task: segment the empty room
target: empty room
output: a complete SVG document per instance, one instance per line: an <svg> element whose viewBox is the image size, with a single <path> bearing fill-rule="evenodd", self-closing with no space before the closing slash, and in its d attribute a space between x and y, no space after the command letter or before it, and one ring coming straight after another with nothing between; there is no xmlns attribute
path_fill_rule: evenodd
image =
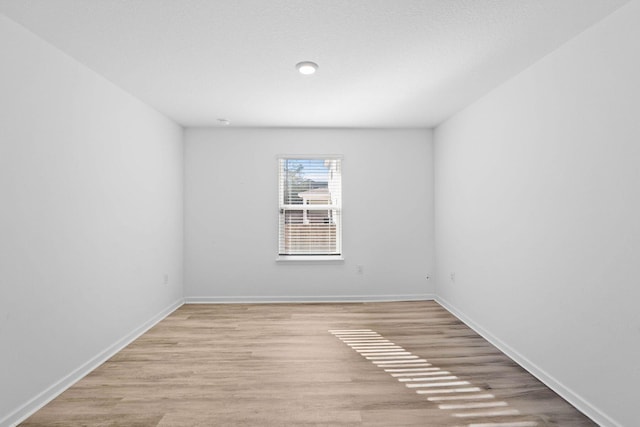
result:
<svg viewBox="0 0 640 427"><path fill-rule="evenodd" d="M640 109L640 0L0 0L0 426L440 426L493 427L640 426L640 309Z"/></svg>

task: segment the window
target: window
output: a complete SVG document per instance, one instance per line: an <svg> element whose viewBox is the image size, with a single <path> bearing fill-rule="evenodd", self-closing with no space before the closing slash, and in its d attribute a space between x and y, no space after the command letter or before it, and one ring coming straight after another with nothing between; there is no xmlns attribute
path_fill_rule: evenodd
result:
<svg viewBox="0 0 640 427"><path fill-rule="evenodd" d="M334 156L305 157L298 156L296 157L280 157L279 162L279 255L285 259L290 256L311 259L315 256L327 259L341 256L341 158Z"/></svg>

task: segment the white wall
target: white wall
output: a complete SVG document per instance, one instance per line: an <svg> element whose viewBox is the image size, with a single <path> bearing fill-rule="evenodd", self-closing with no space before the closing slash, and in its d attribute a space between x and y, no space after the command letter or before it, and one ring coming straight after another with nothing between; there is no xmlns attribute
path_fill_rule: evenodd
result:
<svg viewBox="0 0 640 427"><path fill-rule="evenodd" d="M640 91L640 1L632 2L435 129L435 150L437 295L449 306L604 425L638 426L638 395L640 347L640 286ZM455 282L450 281L450 273L455 271Z"/></svg>
<svg viewBox="0 0 640 427"><path fill-rule="evenodd" d="M11 424L41 404L126 339L182 300L182 197L183 153L181 128L91 71L0 15L0 95L0 425ZM164 273L169 274L169 283L164 285Z"/></svg>
<svg viewBox="0 0 640 427"><path fill-rule="evenodd" d="M426 276L433 271L433 229L432 134L427 130L233 129L188 129L186 133L185 210L185 295L188 300L318 300L408 297L422 298L431 295L433 288ZM277 156L284 154L343 154L343 249L345 260L342 264L277 263L278 197ZM363 265L363 274L357 274L357 265Z"/></svg>

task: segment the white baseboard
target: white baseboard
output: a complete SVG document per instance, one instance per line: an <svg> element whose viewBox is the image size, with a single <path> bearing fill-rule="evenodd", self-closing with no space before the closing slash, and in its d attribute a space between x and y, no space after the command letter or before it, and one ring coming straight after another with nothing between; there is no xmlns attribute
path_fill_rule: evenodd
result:
<svg viewBox="0 0 640 427"><path fill-rule="evenodd" d="M436 296L435 301L452 314L501 351L576 408L602 427L624 427L595 407L579 395L532 362L520 353L492 334L441 297Z"/></svg>
<svg viewBox="0 0 640 427"><path fill-rule="evenodd" d="M435 294L402 294L400 295L351 295L329 296L244 296L240 297L236 296L199 296L185 297L185 304L210 304L233 303L323 303L346 302L373 302L410 301L435 300Z"/></svg>
<svg viewBox="0 0 640 427"><path fill-rule="evenodd" d="M99 366L143 334L178 308L183 305L184 300L180 298L147 321L110 346L64 377L8 415L0 420L0 427L6 427L15 426L33 414L74 384Z"/></svg>

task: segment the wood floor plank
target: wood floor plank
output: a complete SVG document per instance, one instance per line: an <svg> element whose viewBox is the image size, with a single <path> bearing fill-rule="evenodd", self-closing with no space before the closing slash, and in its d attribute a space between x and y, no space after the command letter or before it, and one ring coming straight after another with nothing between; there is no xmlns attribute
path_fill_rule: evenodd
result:
<svg viewBox="0 0 640 427"><path fill-rule="evenodd" d="M387 426L586 426L595 424L450 314L436 303L418 302L318 304L253 304L184 305L149 331L25 421L24 426ZM391 365L379 354L371 359L349 341L358 336L378 337L392 343L404 353ZM404 368L424 359L423 367L447 372L447 379L430 380L419 374L420 381L399 381L410 377ZM444 381L459 382L466 385L428 385Z"/></svg>

